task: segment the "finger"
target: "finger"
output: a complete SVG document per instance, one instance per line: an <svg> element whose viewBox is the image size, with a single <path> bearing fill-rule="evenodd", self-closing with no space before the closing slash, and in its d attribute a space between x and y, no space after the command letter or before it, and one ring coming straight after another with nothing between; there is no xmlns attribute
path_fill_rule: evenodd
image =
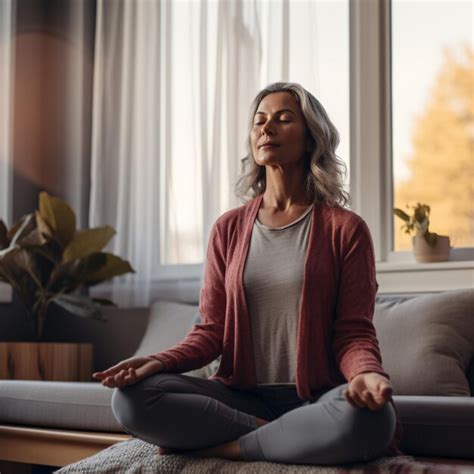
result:
<svg viewBox="0 0 474 474"><path fill-rule="evenodd" d="M375 399L373 393L368 390L364 390L362 394L362 398L367 407L371 410L377 410L381 408L380 402Z"/></svg>
<svg viewBox="0 0 474 474"><path fill-rule="evenodd" d="M117 374L119 372L124 369L127 369L129 365L129 361L123 361L107 369L102 372L101 373L106 377Z"/></svg>
<svg viewBox="0 0 474 474"><path fill-rule="evenodd" d="M387 384L383 384L380 390L381 396L385 398L387 400L391 397L393 393L393 387Z"/></svg>
<svg viewBox="0 0 474 474"><path fill-rule="evenodd" d="M102 385L106 387L113 388L111 385L110 377L109 377L102 379Z"/></svg>
<svg viewBox="0 0 474 474"><path fill-rule="evenodd" d="M121 370L120 372L115 375L114 379L118 388L122 388L124 385L124 378L126 374L129 372L125 370Z"/></svg>
<svg viewBox="0 0 474 474"><path fill-rule="evenodd" d="M381 405L385 404L390 398L392 396L393 390L391 386L386 384L381 384L383 385L379 386L377 391L373 392L373 396L377 403Z"/></svg>
<svg viewBox="0 0 474 474"><path fill-rule="evenodd" d="M349 391L350 390L344 390L343 395L344 393L345 398L349 403L349 404L355 408L359 407L358 406L354 399Z"/></svg>
<svg viewBox="0 0 474 474"><path fill-rule="evenodd" d="M356 405L357 406L361 408L367 407L366 406L366 404L361 397L361 395L357 390L353 390L349 389L349 394L352 399Z"/></svg>
<svg viewBox="0 0 474 474"><path fill-rule="evenodd" d="M125 370L120 373L120 377L119 379L118 386L121 388L127 385L130 385L136 383L136 377L135 370L132 368L128 368L130 369Z"/></svg>

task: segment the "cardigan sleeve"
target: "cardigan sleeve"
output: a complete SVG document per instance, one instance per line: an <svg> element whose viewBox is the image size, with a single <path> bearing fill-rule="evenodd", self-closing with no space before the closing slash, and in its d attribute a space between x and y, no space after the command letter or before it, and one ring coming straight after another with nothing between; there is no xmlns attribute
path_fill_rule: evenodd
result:
<svg viewBox="0 0 474 474"><path fill-rule="evenodd" d="M161 361L164 365L164 371L168 372L181 373L203 367L218 357L222 351L226 303L226 297L224 281L226 268L225 251L216 222L211 229L207 251L203 284L200 291L199 308L202 324L196 324L183 340L168 350L156 353L149 356Z"/></svg>
<svg viewBox="0 0 474 474"><path fill-rule="evenodd" d="M372 322L378 285L376 278L375 260L373 244L369 229L364 220L360 216L348 239L344 239L343 251L336 306L336 314L333 326L333 334L332 345L337 365L348 382L357 375L364 372L376 372L390 379L389 375L383 370L381 356L374 326Z"/></svg>

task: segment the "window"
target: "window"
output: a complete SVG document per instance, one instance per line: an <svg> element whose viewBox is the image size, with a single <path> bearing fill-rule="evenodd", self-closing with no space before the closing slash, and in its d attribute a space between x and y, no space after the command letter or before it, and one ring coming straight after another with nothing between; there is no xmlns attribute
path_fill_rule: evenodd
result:
<svg viewBox="0 0 474 474"><path fill-rule="evenodd" d="M474 46L472 41L473 23L473 3L468 1L451 1L421 2L392 0L392 61L393 205L407 211L406 204L427 203L430 207L430 230L441 235L449 235L451 247L474 247ZM399 218L393 217L393 251L412 250L411 236L400 229L402 222Z"/></svg>
<svg viewBox="0 0 474 474"><path fill-rule="evenodd" d="M223 35L218 26L218 2L210 2L204 11L199 3L187 2L173 3L172 25L169 32L172 51L169 72L173 86L171 92L172 113L168 120L171 143L168 170L162 162L160 225L160 252L156 254L154 265L158 272L157 277L169 276L174 270L170 267L183 265L181 272L192 271L192 264L201 264L204 260L202 241L202 213L207 211L202 205L205 183L219 175L217 196L223 201L214 205L218 208L224 201L229 209L242 204L235 201L233 185L241 171L240 162L234 168L225 163L237 149L241 157L246 136L238 131L245 130L250 101L246 98L237 114L223 112L221 101L233 109L235 94L245 95L246 89L228 90L226 78L242 69L255 89L252 96L269 83L281 80L301 83L321 101L340 134L340 144L336 152L347 164L346 189L349 185L349 4L349 0L288 2L278 0L273 2L259 1L242 3L241 18L237 37L228 29ZM228 58L219 55L227 42L236 41L252 44L252 52L260 51L260 64L253 64L255 57L239 57L232 53ZM206 57L200 58L198 48L202 40L200 26L203 14L207 15L206 29L207 33ZM205 100L199 81L200 77L207 77L207 109L202 112L199 100ZM215 120L235 125L222 127L222 133L216 133ZM203 176L202 160L208 160L207 172L209 177ZM199 126L204 112L209 127ZM217 76L219 76L219 93L215 93ZM198 128L205 128L205 136L201 136ZM223 1L220 8L232 6ZM209 66L203 71L202 60Z"/></svg>

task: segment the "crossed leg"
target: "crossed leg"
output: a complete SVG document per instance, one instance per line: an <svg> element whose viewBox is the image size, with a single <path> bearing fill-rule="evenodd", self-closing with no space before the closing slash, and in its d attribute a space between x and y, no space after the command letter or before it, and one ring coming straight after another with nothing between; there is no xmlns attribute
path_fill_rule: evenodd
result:
<svg viewBox="0 0 474 474"><path fill-rule="evenodd" d="M186 451L206 450L211 455L213 447L228 444L238 448L240 458L249 461L267 461L300 464L335 464L370 460L379 456L390 443L395 427L395 415L390 403L376 411L351 406L345 399L342 393L347 384L340 385L327 392L314 402L304 404L278 416L257 396L251 392L232 389L217 381L202 379L181 374L160 373L143 380L136 384L115 390L112 399L112 411L124 430L139 438L162 447ZM270 421L259 428L256 418Z"/></svg>

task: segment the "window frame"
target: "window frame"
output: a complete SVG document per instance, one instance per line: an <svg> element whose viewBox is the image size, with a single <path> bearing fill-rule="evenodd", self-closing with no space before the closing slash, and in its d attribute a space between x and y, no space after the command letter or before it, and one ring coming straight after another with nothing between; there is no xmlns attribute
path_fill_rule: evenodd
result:
<svg viewBox="0 0 474 474"><path fill-rule="evenodd" d="M352 209L366 220L373 238L380 293L430 291L440 291L474 287L474 247L453 248L451 254L450 261L426 264L417 263L411 251L393 251L393 185L392 166L393 158L392 135L392 123L391 24L391 0L362 0L357 2L350 2L349 9L350 33L350 145L351 155L350 178L351 194L353 202ZM431 286L427 288L427 276Z"/></svg>

